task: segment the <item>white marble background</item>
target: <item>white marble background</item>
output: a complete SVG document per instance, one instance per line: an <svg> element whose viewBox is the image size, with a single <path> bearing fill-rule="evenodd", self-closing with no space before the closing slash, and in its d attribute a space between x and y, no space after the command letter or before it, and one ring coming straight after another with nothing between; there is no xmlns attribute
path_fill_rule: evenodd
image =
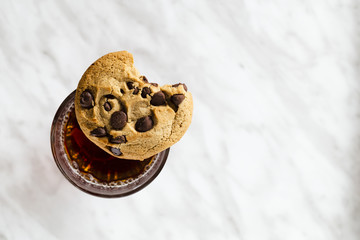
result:
<svg viewBox="0 0 360 240"><path fill-rule="evenodd" d="M0 5L0 240L53 239L136 239L170 240L174 239L309 240L355 240L360 238L360 70L360 2L355 0L286 0L180 1L176 0L136 1L59 1L29 0L17 1L1 0ZM127 50L134 54L136 67L151 80L160 84L186 82L194 97L195 110L191 127L182 140L172 148L167 164L156 180L137 194L124 198L108 200L91 196L78 190L65 180L54 163L50 149L49 134L52 119L60 103L73 90L85 69L97 58L110 51Z"/></svg>

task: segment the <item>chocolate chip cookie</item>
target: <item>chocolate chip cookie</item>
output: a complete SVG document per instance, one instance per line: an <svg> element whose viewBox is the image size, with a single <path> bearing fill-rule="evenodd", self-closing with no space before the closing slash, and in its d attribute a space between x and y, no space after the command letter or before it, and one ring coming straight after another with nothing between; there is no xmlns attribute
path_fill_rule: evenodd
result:
<svg viewBox="0 0 360 240"><path fill-rule="evenodd" d="M83 75L77 87L75 99L75 109L77 120L82 130L87 137L98 146L113 156L124 159L144 160L166 149L179 141L188 128L191 122L193 106L192 96L184 83L160 86L156 83L150 83L146 77L139 74L133 63L133 55L125 51L119 51L105 55L92 64Z"/></svg>

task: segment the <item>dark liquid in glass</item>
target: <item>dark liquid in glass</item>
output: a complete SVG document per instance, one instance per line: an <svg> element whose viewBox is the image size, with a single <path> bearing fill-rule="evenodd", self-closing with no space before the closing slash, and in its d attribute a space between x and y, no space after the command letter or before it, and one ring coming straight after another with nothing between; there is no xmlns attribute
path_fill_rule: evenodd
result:
<svg viewBox="0 0 360 240"><path fill-rule="evenodd" d="M70 160L75 161L80 172L90 174L100 182L125 181L128 179L135 178L145 171L154 159L154 156L143 161L133 160L126 160L113 157L91 142L82 132L76 119L74 107L67 117L69 117L68 121L65 125L65 134L64 143L66 152Z"/></svg>

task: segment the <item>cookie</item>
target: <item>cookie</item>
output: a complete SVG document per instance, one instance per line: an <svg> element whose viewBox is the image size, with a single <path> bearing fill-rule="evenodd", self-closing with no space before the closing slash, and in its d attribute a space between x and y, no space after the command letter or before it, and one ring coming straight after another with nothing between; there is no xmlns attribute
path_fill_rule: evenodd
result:
<svg viewBox="0 0 360 240"><path fill-rule="evenodd" d="M188 128L191 122L193 107L192 94L188 90L186 85L182 83L171 85L160 86L156 83L151 83L145 76L141 76L133 64L133 55L125 51L119 51L105 55L92 64L83 75L77 87L75 98L75 109L77 120L84 134L94 143L112 156L124 159L143 160L152 156L168 148L180 140Z"/></svg>

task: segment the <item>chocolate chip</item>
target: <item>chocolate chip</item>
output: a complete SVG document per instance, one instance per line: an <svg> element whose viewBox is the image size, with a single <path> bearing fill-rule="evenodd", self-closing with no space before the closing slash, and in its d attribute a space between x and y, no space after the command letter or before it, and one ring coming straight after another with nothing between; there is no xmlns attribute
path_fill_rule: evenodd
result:
<svg viewBox="0 0 360 240"><path fill-rule="evenodd" d="M105 102L104 104L104 108L106 111L110 111L112 108L110 103L109 102Z"/></svg>
<svg viewBox="0 0 360 240"><path fill-rule="evenodd" d="M156 83L149 83L152 85L156 87L158 87L158 84Z"/></svg>
<svg viewBox="0 0 360 240"><path fill-rule="evenodd" d="M139 132L145 132L153 128L153 124L154 124L152 119L151 116L148 116L138 119L135 125L135 129Z"/></svg>
<svg viewBox="0 0 360 240"><path fill-rule="evenodd" d="M121 93L124 94L126 92L122 89L120 89Z"/></svg>
<svg viewBox="0 0 360 240"><path fill-rule="evenodd" d="M149 87L145 87L142 89L141 95L143 98L147 98L145 97L151 93L151 91Z"/></svg>
<svg viewBox="0 0 360 240"><path fill-rule="evenodd" d="M179 106L185 98L186 97L182 94L176 94L172 96L171 97L171 101L177 106Z"/></svg>
<svg viewBox="0 0 360 240"><path fill-rule="evenodd" d="M180 83L172 85L172 87L178 87L179 85L183 85L184 90L187 91L188 89L186 85L186 84L183 83Z"/></svg>
<svg viewBox="0 0 360 240"><path fill-rule="evenodd" d="M148 79L144 76L141 76L143 82L148 83Z"/></svg>
<svg viewBox="0 0 360 240"><path fill-rule="evenodd" d="M104 97L108 99L115 99L115 96L111 94L106 95Z"/></svg>
<svg viewBox="0 0 360 240"><path fill-rule="evenodd" d="M108 147L111 152L115 155L118 156L122 155L122 153L119 148L109 147Z"/></svg>
<svg viewBox="0 0 360 240"><path fill-rule="evenodd" d="M151 100L150 103L151 104L155 106L157 106L164 105L165 103L165 94L161 91L158 92L153 95Z"/></svg>
<svg viewBox="0 0 360 240"><path fill-rule="evenodd" d="M139 93L139 88L137 87L136 86L133 92L134 96L135 95Z"/></svg>
<svg viewBox="0 0 360 240"><path fill-rule="evenodd" d="M81 93L80 98L80 103L81 107L86 108L92 108L94 105L93 97L89 90L85 90L85 91Z"/></svg>
<svg viewBox="0 0 360 240"><path fill-rule="evenodd" d="M111 125L113 129L117 130L121 130L126 124L127 120L127 116L125 112L121 111L115 111L111 116L110 121L110 125Z"/></svg>
<svg viewBox="0 0 360 240"><path fill-rule="evenodd" d="M91 137L92 136L99 137L103 137L107 135L106 130L104 127L99 127L95 129L90 132Z"/></svg>
<svg viewBox="0 0 360 240"><path fill-rule="evenodd" d="M133 82L128 82L126 83L128 88L129 89L133 89L134 87L134 86Z"/></svg>
<svg viewBox="0 0 360 240"><path fill-rule="evenodd" d="M126 142L126 138L125 135L121 135L123 136L119 136L115 137L111 136L109 138L109 142L117 144L125 143Z"/></svg>

